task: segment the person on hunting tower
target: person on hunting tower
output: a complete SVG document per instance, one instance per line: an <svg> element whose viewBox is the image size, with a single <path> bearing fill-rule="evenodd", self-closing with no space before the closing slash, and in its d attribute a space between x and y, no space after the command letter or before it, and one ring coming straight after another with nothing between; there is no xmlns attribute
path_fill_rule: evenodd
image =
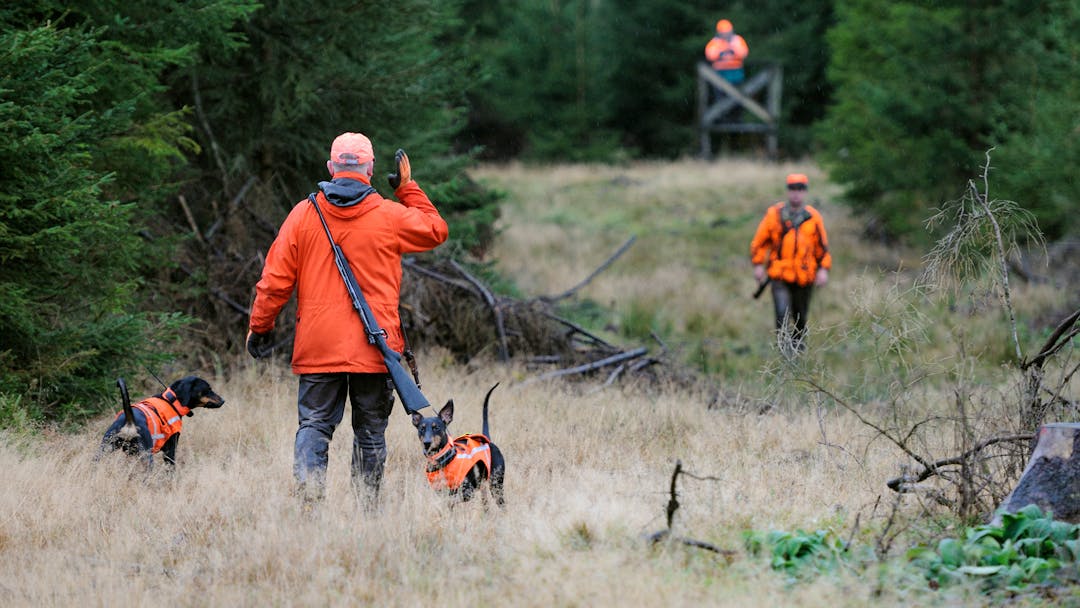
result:
<svg viewBox="0 0 1080 608"><path fill-rule="evenodd" d="M298 402L299 424L294 447L294 473L301 496L309 503L323 498L330 440L343 415L346 397L350 398L353 441L351 468L353 487L369 507L375 505L387 455L385 433L394 401L393 385L380 350L370 343L335 264L335 257L313 202L319 206L338 246L342 249L390 348L400 353L405 346L398 313L403 254L431 250L449 238L448 226L423 190L412 180L409 159L402 149L397 152L396 171L387 177L399 203L383 198L371 184L375 160L371 142L364 134L347 132L334 139L326 165L332 180L320 182L313 198L303 200L292 209L269 248L249 320L246 348L256 360L271 355L275 319L295 289L297 296L296 328L291 370L299 376Z"/></svg>
<svg viewBox="0 0 1080 608"><path fill-rule="evenodd" d="M705 57L717 74L729 82L736 85L742 82L745 78L743 63L749 52L749 48L743 37L734 32L732 22L726 19L722 19L717 22L715 35L707 44L704 51Z"/></svg>
<svg viewBox="0 0 1080 608"><path fill-rule="evenodd" d="M797 352L804 351L807 316L813 286L823 286L827 283L831 262L825 225L819 212L805 202L808 190L807 175L794 173L786 176L788 198L769 207L758 227L750 245L750 253L755 281L763 288L765 282L770 282L774 306L776 330L782 346L789 345ZM789 323L794 325L794 331L788 332Z"/></svg>

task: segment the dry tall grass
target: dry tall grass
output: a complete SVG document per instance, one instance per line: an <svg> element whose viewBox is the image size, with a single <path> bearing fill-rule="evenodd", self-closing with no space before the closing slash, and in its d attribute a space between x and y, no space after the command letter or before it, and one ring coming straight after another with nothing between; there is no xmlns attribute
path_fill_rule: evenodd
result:
<svg viewBox="0 0 1080 608"><path fill-rule="evenodd" d="M882 491L881 480L895 471L896 457L885 445L865 445L865 430L847 416L808 410L787 415L705 409L703 397L672 389L661 394L612 388L584 395L561 384L515 387L521 370L491 368L467 375L460 367L426 369L425 391L431 398L455 397L459 418L451 428L460 433L479 429L481 396L495 380L504 383L493 395L491 430L509 460L505 511L476 502L452 509L426 486L418 443L408 418L396 409L389 430L390 453L380 512L367 516L357 507L348 485L350 430L340 428L332 446L328 498L320 510L308 516L290 494L292 441L295 425L295 380L284 367L245 363L214 384L229 402L220 411L201 411L185 423L176 475L168 477L161 467L147 480L120 457L92 462L106 419L77 434L19 443L10 437L0 443L0 463L5 479L0 505L0 602L7 606L201 605L437 605L602 606L631 601L640 605L864 605L872 596L874 580L785 587L782 577L741 551L739 532L747 528L835 526L842 535L856 512L865 514ZM719 476L719 482L682 479L676 532L740 551L732 563L705 552L676 545L651 548L641 537L663 528L669 478L677 458L694 474ZM832 444L864 445L855 457Z"/></svg>
<svg viewBox="0 0 1080 608"><path fill-rule="evenodd" d="M380 512L365 515L350 494L348 475L351 431L341 427L332 446L328 498L315 514L305 513L290 492L296 382L283 363L224 362L213 383L229 403L219 411L201 411L186 422L175 476L158 471L147 480L121 458L92 461L107 420L102 417L77 435L0 436L4 490L0 498L0 604L7 606L133 605L250 606L440 605L605 606L632 602L644 606L808 606L921 605L982 601L960 591L924 593L924 580L906 580L892 568L870 569L872 577L844 571L791 587L761 559L740 550L744 530L830 528L872 547L888 508L873 508L905 458L850 415L790 385L782 407L762 408L776 375L768 299L750 300L753 284L746 256L750 236L765 207L782 196L782 175L795 170L808 173L828 224L837 263L830 286L816 294L811 313L817 344L843 343L845 334L827 330L855 320L903 346L914 341L906 332L951 335L931 321L920 327L898 299L909 279L895 270L917 267L918 255L858 241L856 223L828 200L832 190L812 165L686 162L618 167L483 167L478 176L510 191L494 258L528 295L559 293L586 276L632 233L640 239L630 253L581 292L626 317L638 306L678 331L697 334L732 371L724 390L753 395L710 410L711 396L680 388L522 383L526 370L490 364L455 365L443 352L420 353L425 393L434 401L453 397L457 404L456 433L479 430L482 394L497 380L491 415L492 433L509 460L505 511L476 502L453 509L427 487L414 429L398 408L391 419L387 472ZM678 459L688 471L719 481L681 480L675 532L737 551L732 561L675 543L651 547L642 537L663 528L669 478ZM867 381L876 371L869 346L852 345L839 359L809 361L832 370L839 384ZM906 399L912 417L950 402L947 390L930 389ZM927 449L946 450L954 439L948 433L925 436ZM1030 299L1051 307L1059 296L1048 293Z"/></svg>

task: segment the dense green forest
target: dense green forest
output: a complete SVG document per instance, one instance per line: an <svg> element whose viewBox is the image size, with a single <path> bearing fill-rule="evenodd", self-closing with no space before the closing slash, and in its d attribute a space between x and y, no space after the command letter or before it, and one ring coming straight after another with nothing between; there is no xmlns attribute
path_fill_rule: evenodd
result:
<svg viewBox="0 0 1080 608"><path fill-rule="evenodd" d="M193 350L181 337L193 327L218 339L195 348L239 352L235 328L258 270L256 260L285 213L322 178L327 145L342 130L369 133L384 171L396 147L408 149L416 172L451 223L450 255L478 254L490 243L500 195L470 181L467 170L475 161L603 162L684 157L695 150L695 67L719 17L730 18L751 49L746 69L777 63L785 68L780 147L788 158L810 157L822 163L872 229L888 238L925 240L924 221L941 202L959 197L992 153L994 197L1015 200L1033 212L1048 238L1076 235L1080 225L1073 211L1080 187L1072 172L1080 160L1076 136L1080 123L1080 5L1070 0L972 2L837 0L730 2L719 15L713 2L663 0L484 0L302 3L297 1L197 0L192 2L80 0L72 2L11 0L0 12L0 425L23 419L77 421L110 392L115 376L136 373ZM740 139L731 153L759 155L755 142Z"/></svg>

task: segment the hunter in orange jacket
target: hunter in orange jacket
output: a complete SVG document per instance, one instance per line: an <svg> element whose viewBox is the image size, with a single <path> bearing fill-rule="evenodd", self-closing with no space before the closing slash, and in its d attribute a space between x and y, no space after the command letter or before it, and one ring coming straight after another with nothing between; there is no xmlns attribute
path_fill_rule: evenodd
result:
<svg viewBox="0 0 1080 608"><path fill-rule="evenodd" d="M390 348L400 353L405 348L398 311L402 273L402 254L431 250L448 239L449 227L422 189L412 180L410 160L403 150L397 150L394 172L386 176L400 203L384 199L371 184L376 159L371 142L363 133L345 132L333 140L327 167L332 179L319 183L318 193L294 206L269 249L249 321L247 351L258 360L272 354L274 320L295 290L298 295L292 369L300 378L297 398L299 423L294 445L294 472L300 496L311 502L324 496L329 444L337 425L343 420L346 397L350 403L353 444L351 467L354 489L364 494L364 505L375 506L387 453L385 434L393 404L393 383L379 349L368 341L366 331L336 265L332 247L314 204L321 210L335 243L340 247Z"/></svg>
<svg viewBox="0 0 1080 608"><path fill-rule="evenodd" d="M378 349L367 341L363 326L339 276L330 246L317 213L308 199L297 204L282 225L268 253L249 322L250 331L263 335L273 330L276 317L295 289L299 295L291 369L297 374L330 372L385 373L387 368ZM448 239L448 226L416 181L401 184L395 193L401 204L383 198L371 187L368 175L340 170L316 197L336 242L343 250L380 327L386 331L389 346L400 353L404 347L398 310L402 271L401 254L430 250ZM351 204L362 193L362 200Z"/></svg>
<svg viewBox="0 0 1080 608"><path fill-rule="evenodd" d="M801 196L797 205L782 201L771 206L760 223L750 246L751 263L756 266L767 264L767 274L772 279L803 286L811 285L816 280L818 268L831 269L831 256L828 249L827 233L820 213L812 207L802 203ZM806 184L804 175L794 174L790 179L798 183Z"/></svg>
<svg viewBox="0 0 1080 608"><path fill-rule="evenodd" d="M786 179L789 201L776 203L768 208L750 244L750 254L756 281L763 287L767 276L772 286L777 331L784 329L789 321L795 324L794 345L801 350L812 287L826 284L832 261L829 251L827 234L820 212L805 203L808 187L808 177L803 174L789 174Z"/></svg>
<svg viewBox="0 0 1080 608"><path fill-rule="evenodd" d="M744 81L743 63L749 52L749 48L743 37L734 33L732 23L726 19L721 19L716 25L716 34L707 44L704 51L706 59L718 74L734 84Z"/></svg>

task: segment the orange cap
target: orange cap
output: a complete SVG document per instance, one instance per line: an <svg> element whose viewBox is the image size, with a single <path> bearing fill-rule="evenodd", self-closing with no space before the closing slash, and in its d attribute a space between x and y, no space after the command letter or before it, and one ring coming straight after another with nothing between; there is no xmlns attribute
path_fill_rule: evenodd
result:
<svg viewBox="0 0 1080 608"><path fill-rule="evenodd" d="M717 32L722 33L727 33L733 31L733 27L732 22L726 19L722 19L717 22L716 27Z"/></svg>
<svg viewBox="0 0 1080 608"><path fill-rule="evenodd" d="M801 184L808 187L808 178L805 174L793 173L786 176L786 182L787 185Z"/></svg>
<svg viewBox="0 0 1080 608"><path fill-rule="evenodd" d="M332 144L330 155L331 162L342 165L360 165L375 159L371 142L367 137L359 133L346 132L335 138Z"/></svg>

